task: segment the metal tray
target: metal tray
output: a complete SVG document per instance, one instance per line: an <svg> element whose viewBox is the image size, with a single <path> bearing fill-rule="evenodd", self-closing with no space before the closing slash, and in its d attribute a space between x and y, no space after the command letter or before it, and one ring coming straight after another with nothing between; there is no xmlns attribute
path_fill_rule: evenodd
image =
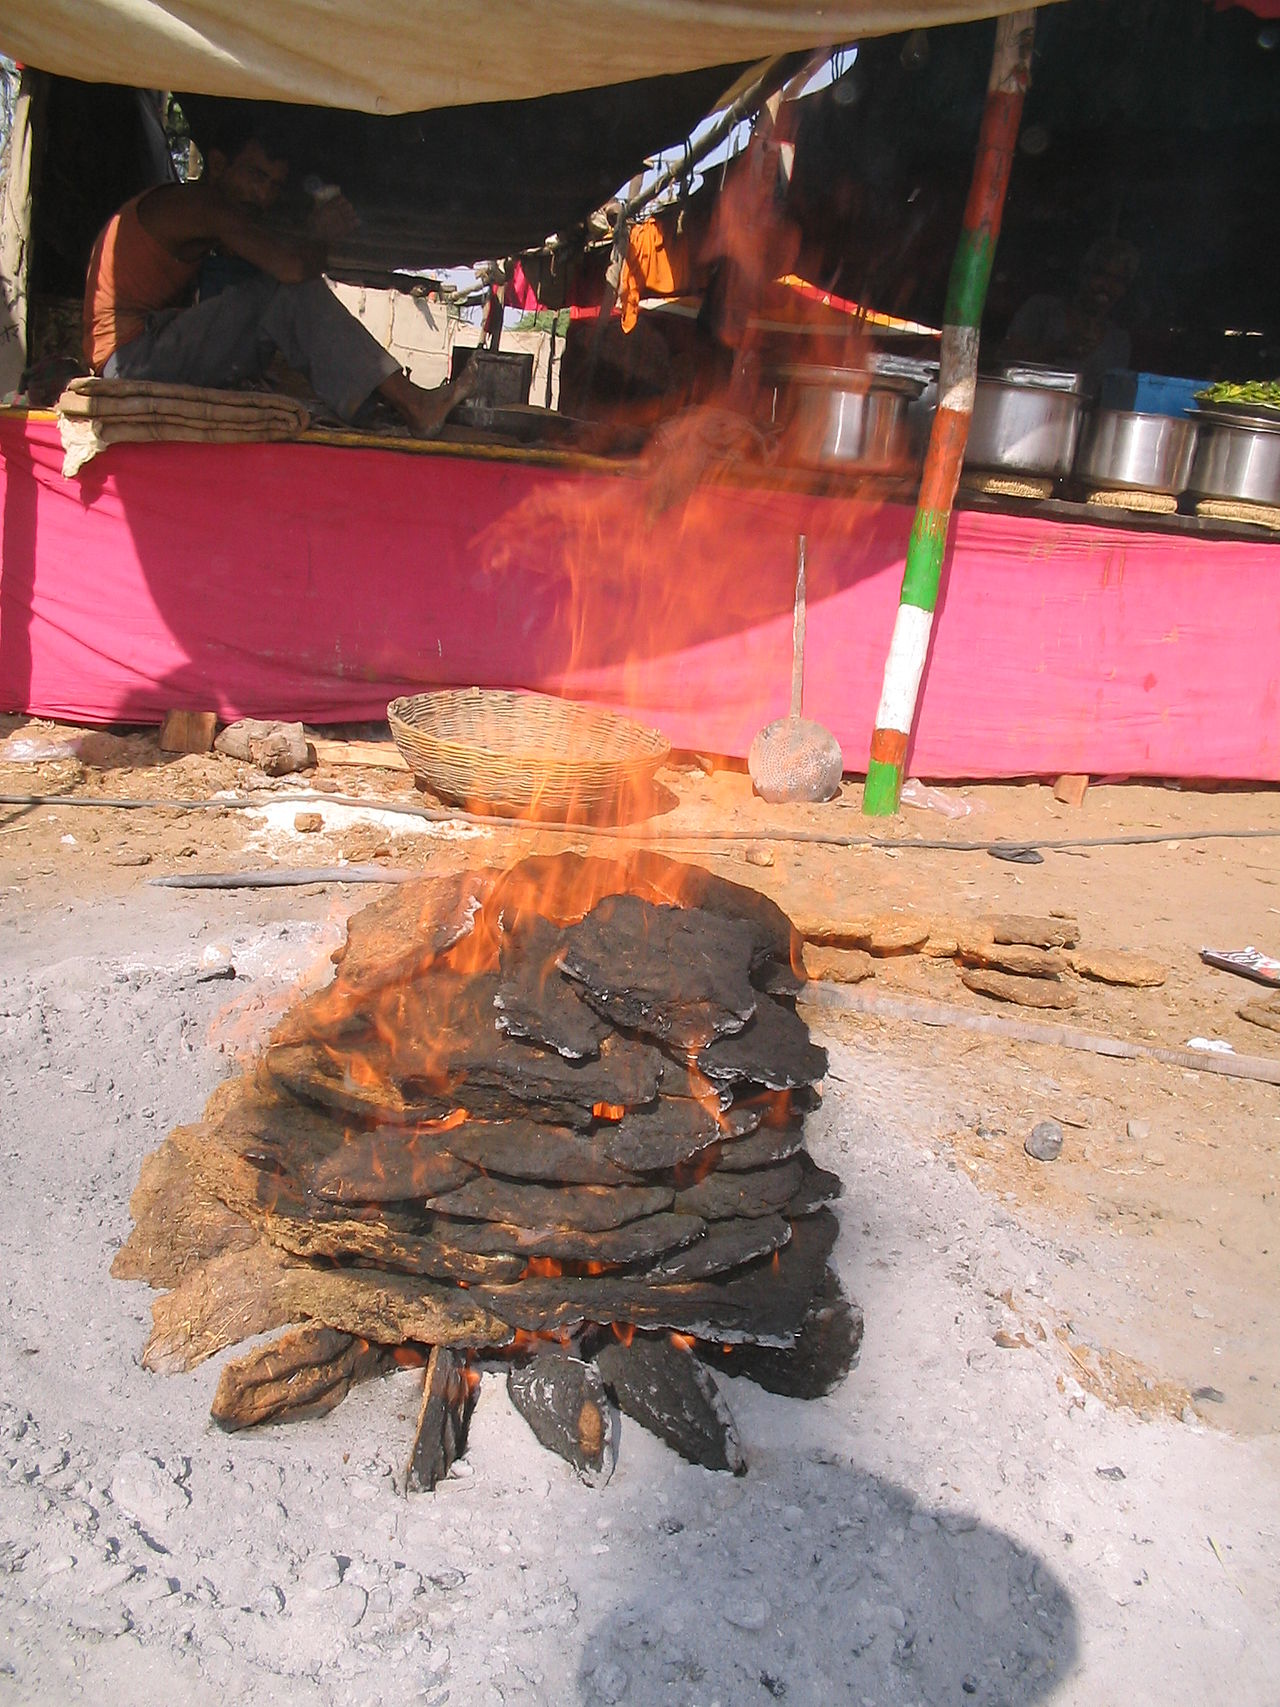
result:
<svg viewBox="0 0 1280 1707"><path fill-rule="evenodd" d="M1197 404L1193 417L1224 425L1249 427L1266 430L1280 430L1280 409L1268 405L1227 402L1223 403Z"/></svg>

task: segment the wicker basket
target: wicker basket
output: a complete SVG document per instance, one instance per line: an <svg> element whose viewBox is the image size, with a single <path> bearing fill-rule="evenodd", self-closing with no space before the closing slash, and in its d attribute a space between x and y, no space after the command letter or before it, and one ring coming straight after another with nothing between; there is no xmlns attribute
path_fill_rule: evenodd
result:
<svg viewBox="0 0 1280 1707"><path fill-rule="evenodd" d="M388 706L388 718L394 738L418 780L445 799L482 808L534 811L544 816L592 808L615 800L625 789L648 782L670 752L669 742L658 732L604 710L532 692L471 688L398 698Z"/></svg>

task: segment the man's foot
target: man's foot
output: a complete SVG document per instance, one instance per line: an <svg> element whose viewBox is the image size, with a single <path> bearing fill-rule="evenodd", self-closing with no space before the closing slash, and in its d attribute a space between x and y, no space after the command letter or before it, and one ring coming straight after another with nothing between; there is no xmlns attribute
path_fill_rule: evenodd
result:
<svg viewBox="0 0 1280 1707"><path fill-rule="evenodd" d="M473 393L479 375L469 363L456 380L433 389L420 388L400 372L392 375L377 389L405 420L416 436L429 437L437 433L449 414Z"/></svg>

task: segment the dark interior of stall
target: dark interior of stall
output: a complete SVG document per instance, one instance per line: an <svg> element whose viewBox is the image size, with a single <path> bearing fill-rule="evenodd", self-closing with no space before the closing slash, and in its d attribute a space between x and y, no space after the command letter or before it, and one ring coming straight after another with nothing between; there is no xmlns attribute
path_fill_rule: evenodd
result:
<svg viewBox="0 0 1280 1707"><path fill-rule="evenodd" d="M1274 377L1280 360L1280 28L1238 5L1218 9L1202 0L1067 0L1039 11L1033 71L988 302L985 334L998 340L1020 302L1040 292L1066 292L1087 247L1099 237L1122 237L1137 248L1140 268L1117 314L1132 337L1132 367L1209 378ZM653 150L678 143L742 70L726 67L519 103L385 117L298 107L273 107L270 117L290 133L293 163L341 185L362 216L361 230L341 273L368 280L515 253L584 224ZM800 228L803 276L842 297L937 327L969 182L995 29L990 21L868 40L833 84L800 104L787 215ZM170 173L181 139L167 138L154 94L49 78L36 153L31 281L36 354L74 334L88 251L101 224L130 195ZM179 106L197 145L248 104L179 95ZM695 232L721 182L716 171L684 212Z"/></svg>
<svg viewBox="0 0 1280 1707"><path fill-rule="evenodd" d="M1039 10L1031 80L988 299L986 330L999 336L1025 298L1069 289L1083 253L1098 237L1122 237L1139 250L1139 272L1119 313L1132 336L1134 366L1152 371L1230 378L1276 372L1280 303L1274 284L1280 264L1280 29L1237 5L1220 11L1200 0L1070 0ZM847 78L807 112L797 148L798 195L808 227L817 227L844 262L836 280L843 294L934 325L940 324L949 266L969 181L994 31L985 22L868 41ZM841 164L851 162L854 190L847 220L832 217L832 195L848 195Z"/></svg>

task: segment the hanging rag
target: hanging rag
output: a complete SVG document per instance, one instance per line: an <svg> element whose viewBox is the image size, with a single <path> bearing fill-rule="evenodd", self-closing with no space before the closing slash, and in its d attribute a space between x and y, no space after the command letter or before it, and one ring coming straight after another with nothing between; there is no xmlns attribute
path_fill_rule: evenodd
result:
<svg viewBox="0 0 1280 1707"><path fill-rule="evenodd" d="M638 321L639 303L643 295L675 296L688 289L691 282L689 246L684 237L665 230L659 219L653 218L636 225L630 230L627 256L623 264L618 290L622 329L625 334L633 331Z"/></svg>

